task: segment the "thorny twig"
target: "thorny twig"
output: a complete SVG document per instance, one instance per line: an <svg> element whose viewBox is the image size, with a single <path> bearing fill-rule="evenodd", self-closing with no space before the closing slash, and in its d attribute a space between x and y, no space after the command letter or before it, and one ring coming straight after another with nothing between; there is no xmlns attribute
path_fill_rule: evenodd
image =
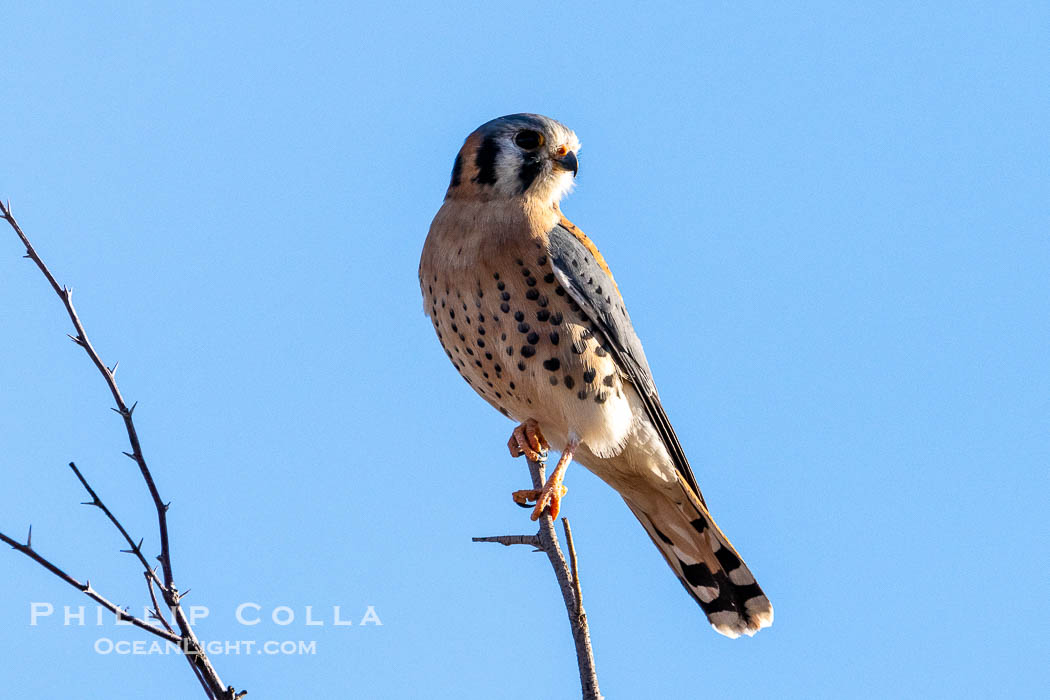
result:
<svg viewBox="0 0 1050 700"><path fill-rule="evenodd" d="M539 529L536 535L511 535L471 538L475 542L493 542L505 545L523 544L531 546L547 555L557 578L568 616L575 645L583 700L603 700L599 689L593 652L590 641L589 628L583 606L575 550L567 517L562 519L570 556L568 563L562 552L549 508L544 510L539 520ZM544 485L544 463L527 460L535 490Z"/></svg>
<svg viewBox="0 0 1050 700"><path fill-rule="evenodd" d="M131 548L125 552L134 554L143 566L156 616L165 625L163 629L128 614L93 590L89 582L81 583L32 549L31 534L24 545L0 532L0 540L29 557L115 614L120 618L166 640L179 645L189 661L208 696L213 700L238 700L246 695L246 691L237 692L232 686L225 686L204 651L180 603L181 594L175 586L170 552L167 516L169 505L161 499L157 486L144 457L133 417L137 402L128 407L114 378L118 362L111 367L104 363L90 341L72 301L72 290L58 283L12 215L10 205L0 201L0 215L13 229L26 249L25 257L34 262L61 300L77 334L68 336L78 345L83 348L104 379L116 404L113 410L122 417L132 451L122 453L135 462L151 496L157 515L162 578L150 567L141 550L141 539L137 544L116 517L103 503L73 462L70 466L92 499L87 505L98 507L120 532ZM179 630L175 632L161 614L153 589L155 583Z"/></svg>

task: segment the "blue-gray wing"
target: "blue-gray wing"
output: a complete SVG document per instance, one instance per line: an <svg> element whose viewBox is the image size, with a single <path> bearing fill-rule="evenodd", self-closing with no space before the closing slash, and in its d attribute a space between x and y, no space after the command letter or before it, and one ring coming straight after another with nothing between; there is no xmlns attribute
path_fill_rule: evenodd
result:
<svg viewBox="0 0 1050 700"><path fill-rule="evenodd" d="M614 281L584 243L562 224L558 224L548 233L548 253L552 262L556 279L599 331L605 336L611 352L623 374L634 384L644 403L648 417L659 433L680 475L702 499L696 480L676 434L661 404L644 351Z"/></svg>

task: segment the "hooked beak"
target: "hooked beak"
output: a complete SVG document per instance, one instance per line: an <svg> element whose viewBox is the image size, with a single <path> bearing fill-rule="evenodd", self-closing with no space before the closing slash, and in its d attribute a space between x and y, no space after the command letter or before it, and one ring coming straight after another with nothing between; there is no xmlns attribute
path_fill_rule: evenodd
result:
<svg viewBox="0 0 1050 700"><path fill-rule="evenodd" d="M554 162L561 168L567 171L571 171L575 179L579 166L576 154L572 151L568 151L565 155L554 159Z"/></svg>

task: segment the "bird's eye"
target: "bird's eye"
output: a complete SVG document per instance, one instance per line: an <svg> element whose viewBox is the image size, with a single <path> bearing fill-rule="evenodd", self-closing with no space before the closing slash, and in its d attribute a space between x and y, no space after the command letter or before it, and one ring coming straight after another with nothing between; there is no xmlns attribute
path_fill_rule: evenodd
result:
<svg viewBox="0 0 1050 700"><path fill-rule="evenodd" d="M525 150L533 150L543 145L544 141L543 135L537 131L529 130L524 130L519 132L515 137L515 143L521 148Z"/></svg>

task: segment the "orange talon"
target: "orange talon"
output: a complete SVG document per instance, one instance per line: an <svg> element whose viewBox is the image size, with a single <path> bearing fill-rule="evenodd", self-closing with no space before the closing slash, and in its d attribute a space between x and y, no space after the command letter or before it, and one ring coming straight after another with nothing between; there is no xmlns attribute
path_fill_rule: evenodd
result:
<svg viewBox="0 0 1050 700"><path fill-rule="evenodd" d="M549 481L540 494L535 507L531 516L531 520L535 521L539 519L543 513L544 509L549 507L550 517L556 519L560 511L560 502L567 492L567 487L560 483L553 485Z"/></svg>
<svg viewBox="0 0 1050 700"><path fill-rule="evenodd" d="M537 422L533 419L529 419L514 429L511 437L508 441L508 448L512 457L516 458L524 455L530 460L536 462L544 462L549 445L542 433Z"/></svg>
<svg viewBox="0 0 1050 700"><path fill-rule="evenodd" d="M573 439L563 451L555 468L541 489L518 490L512 493L513 500L520 506L529 508L529 502L536 501L531 516L532 521L538 520L545 510L549 508L550 518L557 518L560 511L560 502L567 492L567 488L562 482L567 466L572 460L579 441Z"/></svg>

